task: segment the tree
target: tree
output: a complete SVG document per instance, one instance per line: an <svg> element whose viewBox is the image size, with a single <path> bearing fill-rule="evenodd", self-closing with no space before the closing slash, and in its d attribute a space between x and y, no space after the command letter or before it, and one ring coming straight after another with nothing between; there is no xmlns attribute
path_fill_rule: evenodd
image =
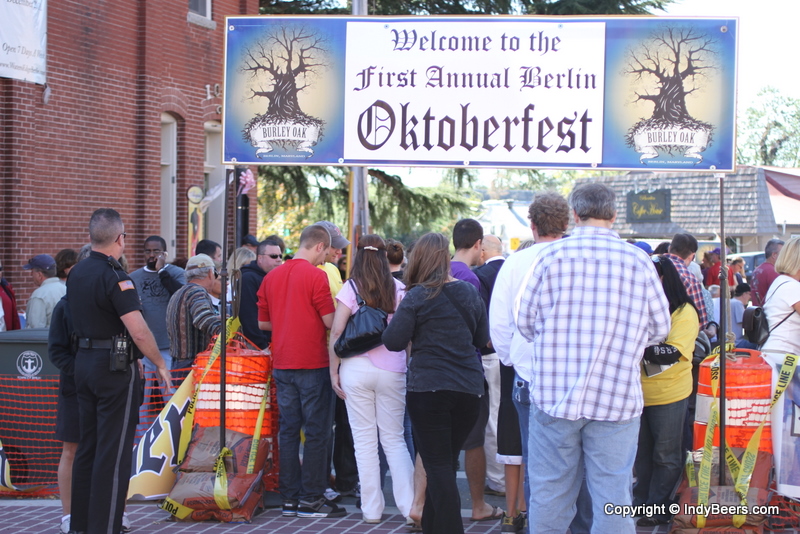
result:
<svg viewBox="0 0 800 534"><path fill-rule="evenodd" d="M800 165L800 99L784 96L776 88L768 87L760 90L755 105L748 108L740 121L738 129L739 133L738 162L742 164L793 167Z"/></svg>
<svg viewBox="0 0 800 534"><path fill-rule="evenodd" d="M327 65L327 50L325 40L302 25L295 26L283 26L266 35L252 47L245 51L245 58L241 69L251 75L250 99L265 98L270 102L265 114L258 114L245 125L245 139L250 141L250 132L254 127L289 123L315 127L321 129L324 122L301 111L297 95L310 85L309 79ZM302 147L301 140L281 140L273 142L285 147L290 144L299 146L299 150L310 150Z"/></svg>
<svg viewBox="0 0 800 534"><path fill-rule="evenodd" d="M628 65L624 73L632 75L645 84L644 92L636 92L636 101L648 101L653 103L653 111L651 117L640 121L628 132L626 139L629 146L634 146L634 136L642 130L675 127L709 131L709 138L713 127L709 124L692 117L686 107L686 97L698 90L708 71L715 69L714 58L716 54L714 46L716 40L704 33L699 33L693 28L685 28L665 26L638 47L628 51Z"/></svg>
<svg viewBox="0 0 800 534"><path fill-rule="evenodd" d="M634 74L640 80L646 75L654 77L657 81L658 94L636 93L638 100L652 101L654 105L652 120L679 122L693 121L686 108L686 96L697 91L696 78L704 75L705 71L715 68L709 58L716 53L713 49L714 40L706 34L698 34L692 29L679 29L668 27L652 37L651 41L642 45L641 50L630 50L628 69L625 73ZM688 80L691 85L688 89L685 85Z"/></svg>

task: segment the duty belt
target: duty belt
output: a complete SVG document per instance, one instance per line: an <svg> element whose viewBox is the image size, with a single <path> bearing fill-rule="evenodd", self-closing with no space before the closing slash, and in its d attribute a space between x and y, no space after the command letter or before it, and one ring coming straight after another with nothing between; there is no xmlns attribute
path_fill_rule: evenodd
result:
<svg viewBox="0 0 800 534"><path fill-rule="evenodd" d="M112 339L102 339L82 338L78 338L78 344L79 348L90 349L112 349Z"/></svg>

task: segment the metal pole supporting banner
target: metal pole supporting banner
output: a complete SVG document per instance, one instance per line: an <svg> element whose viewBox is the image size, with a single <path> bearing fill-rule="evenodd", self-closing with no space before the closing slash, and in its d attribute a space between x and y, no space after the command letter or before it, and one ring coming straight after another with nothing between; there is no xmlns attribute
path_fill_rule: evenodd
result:
<svg viewBox="0 0 800 534"><path fill-rule="evenodd" d="M220 299L220 309L221 329L219 336L221 345L219 359L220 379L219 383L220 391L220 455L226 444L226 422L225 418L226 408L226 364L227 330L226 326L227 318L227 260L228 238L228 217L230 190L230 183L235 176L235 169L228 169L226 173L224 194L222 260L220 275L221 292ZM235 230L237 225L234 223Z"/></svg>
<svg viewBox="0 0 800 534"><path fill-rule="evenodd" d="M348 258L348 265L352 264L358 238L361 234L369 232L369 218L367 168L363 167L351 167L352 174L351 189L350 195L352 200L352 207L350 239L351 243ZM358 16L363 16L368 15L368 5L367 0L352 0L352 14Z"/></svg>
<svg viewBox="0 0 800 534"><path fill-rule="evenodd" d="M714 175L719 179L720 201L720 271L719 275L720 297L720 319L718 329L717 338L720 344L720 350L719 363L720 367L719 396L720 417L719 422L719 486L725 486L725 473L726 463L724 459L726 428L726 350L727 310L725 304L728 298L728 285L726 259L726 244L724 220L724 174L718 173Z"/></svg>

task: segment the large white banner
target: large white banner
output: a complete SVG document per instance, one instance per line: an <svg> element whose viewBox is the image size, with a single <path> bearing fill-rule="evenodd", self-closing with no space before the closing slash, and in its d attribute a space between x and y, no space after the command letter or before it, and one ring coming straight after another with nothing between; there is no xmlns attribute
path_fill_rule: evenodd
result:
<svg viewBox="0 0 800 534"><path fill-rule="evenodd" d="M548 161L552 163L597 163L601 161L604 88L605 22L589 22L566 25L556 22L508 22L497 24L464 21L456 26L432 22L405 21L380 24L353 22L347 26L347 51L370 50L370 54L350 54L346 67L345 131L358 134L345 137L344 154L348 160L370 160L379 149L383 159L434 162L446 160L468 162Z"/></svg>
<svg viewBox="0 0 800 534"><path fill-rule="evenodd" d="M0 47L0 77L10 78L44 85L46 79L47 8L47 0L0 0Z"/></svg>
<svg viewBox="0 0 800 534"><path fill-rule="evenodd" d="M327 165L397 165L406 166L688 170L733 170L737 23L735 19L672 19L657 17L271 17L228 17L226 24L225 93L223 115L223 160L232 164Z"/></svg>

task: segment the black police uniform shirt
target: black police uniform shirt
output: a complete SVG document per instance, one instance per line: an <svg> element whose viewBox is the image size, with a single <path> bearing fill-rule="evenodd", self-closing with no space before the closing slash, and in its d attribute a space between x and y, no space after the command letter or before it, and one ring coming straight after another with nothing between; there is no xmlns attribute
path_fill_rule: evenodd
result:
<svg viewBox="0 0 800 534"><path fill-rule="evenodd" d="M120 317L133 311L142 311L141 303L133 282L124 270L113 268L109 261L109 257L93 250L87 259L78 263L73 267L67 280L67 291L74 330L78 338L89 338L97 340L106 340L123 333L125 328Z"/></svg>

